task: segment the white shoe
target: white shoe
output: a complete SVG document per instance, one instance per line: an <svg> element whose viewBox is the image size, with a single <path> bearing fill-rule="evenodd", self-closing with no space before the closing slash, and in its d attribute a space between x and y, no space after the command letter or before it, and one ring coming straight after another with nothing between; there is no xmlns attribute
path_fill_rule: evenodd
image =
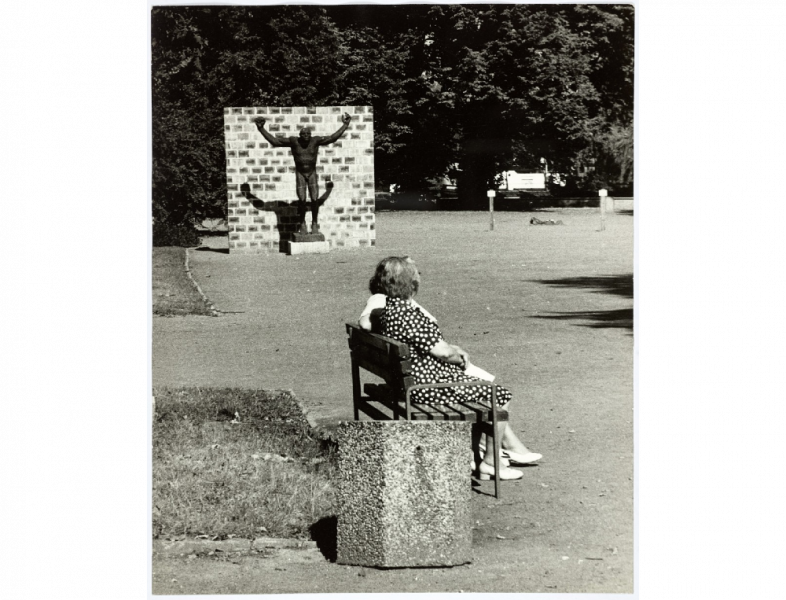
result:
<svg viewBox="0 0 786 600"><path fill-rule="evenodd" d="M500 450L500 461L503 467L507 467L510 466L510 462L508 458L504 455L505 450ZM481 460L485 457L485 448L481 447L479 449L479 453Z"/></svg>
<svg viewBox="0 0 786 600"><path fill-rule="evenodd" d="M524 465L536 462L542 458L542 454L530 452L523 454L516 453L508 450L502 450L503 456L508 458L510 462L519 465Z"/></svg>
<svg viewBox="0 0 786 600"><path fill-rule="evenodd" d="M495 467L485 462L481 462L477 471L479 478L480 479L485 481L493 479L495 474ZM517 480L523 478L523 472L504 466L502 466L499 472L500 480Z"/></svg>
<svg viewBox="0 0 786 600"><path fill-rule="evenodd" d="M504 449L499 450L503 461L503 466L507 466L512 463L518 465L524 465L536 462L542 458L541 454L530 452L523 454ZM479 450L482 457L485 453L485 445L481 443L479 445Z"/></svg>

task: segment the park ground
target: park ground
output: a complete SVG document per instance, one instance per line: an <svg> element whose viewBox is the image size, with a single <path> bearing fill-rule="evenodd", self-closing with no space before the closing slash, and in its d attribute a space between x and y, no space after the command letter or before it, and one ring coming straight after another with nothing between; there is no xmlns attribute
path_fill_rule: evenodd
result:
<svg viewBox="0 0 786 600"><path fill-rule="evenodd" d="M532 449L545 455L539 465L527 468L522 481L503 484L503 500L492 498L493 482L473 488L474 563L450 569L377 570L335 565L315 548L284 548L219 560L204 553L177 553L154 543L153 590L155 594L370 592L556 592L632 593L634 564L633 367L633 217L629 214L608 214L603 230L597 209L566 209L550 211L496 213L493 232L486 212L379 212L376 247L293 257L279 254L229 255L222 238L190 253L190 273L222 316L153 317L153 386L289 389L300 399L316 427L328 434L339 420L351 420L351 381L344 323L356 319L368 296L367 283L377 261L385 256L407 254L414 258L423 276L418 301L437 317L446 340L463 346L473 361L513 390L512 424ZM531 216L564 221L562 226L530 226Z"/></svg>

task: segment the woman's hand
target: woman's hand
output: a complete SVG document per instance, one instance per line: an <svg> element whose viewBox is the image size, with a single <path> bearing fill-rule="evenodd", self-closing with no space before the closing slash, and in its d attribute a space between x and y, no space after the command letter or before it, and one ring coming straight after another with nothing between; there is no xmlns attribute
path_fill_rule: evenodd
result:
<svg viewBox="0 0 786 600"><path fill-rule="evenodd" d="M469 355L459 347L449 344L443 340L434 345L430 351L431 355L445 362L458 365L463 369L469 364Z"/></svg>
<svg viewBox="0 0 786 600"><path fill-rule="evenodd" d="M457 346L453 346L454 350L459 356L461 360L460 365L462 369L466 369L469 364L469 355L464 350Z"/></svg>

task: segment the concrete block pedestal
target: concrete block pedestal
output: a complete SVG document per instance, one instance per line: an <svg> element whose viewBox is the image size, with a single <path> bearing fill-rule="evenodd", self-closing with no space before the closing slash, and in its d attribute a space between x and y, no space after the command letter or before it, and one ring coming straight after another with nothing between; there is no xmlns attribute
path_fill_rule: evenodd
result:
<svg viewBox="0 0 786 600"><path fill-rule="evenodd" d="M337 491L338 518L337 537L337 563L385 568L454 566L471 562L471 424L466 422L356 421L340 424L338 431L339 481Z"/></svg>
<svg viewBox="0 0 786 600"><path fill-rule="evenodd" d="M330 248L328 241L300 242L290 241L287 242L288 246L287 254L292 255L329 253Z"/></svg>

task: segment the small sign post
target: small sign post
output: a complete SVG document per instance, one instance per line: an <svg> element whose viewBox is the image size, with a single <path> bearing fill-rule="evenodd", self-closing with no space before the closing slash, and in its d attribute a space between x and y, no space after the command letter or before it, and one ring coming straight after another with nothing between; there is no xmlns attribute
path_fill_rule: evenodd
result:
<svg viewBox="0 0 786 600"><path fill-rule="evenodd" d="M608 194L607 189L600 189L598 192L600 203L600 209L601 223L600 230L603 231L605 230L605 218L606 198Z"/></svg>
<svg viewBox="0 0 786 600"><path fill-rule="evenodd" d="M487 195L489 199L490 223L490 230L493 231L494 229L494 216L493 212L494 198L496 194L495 190L488 190Z"/></svg>

